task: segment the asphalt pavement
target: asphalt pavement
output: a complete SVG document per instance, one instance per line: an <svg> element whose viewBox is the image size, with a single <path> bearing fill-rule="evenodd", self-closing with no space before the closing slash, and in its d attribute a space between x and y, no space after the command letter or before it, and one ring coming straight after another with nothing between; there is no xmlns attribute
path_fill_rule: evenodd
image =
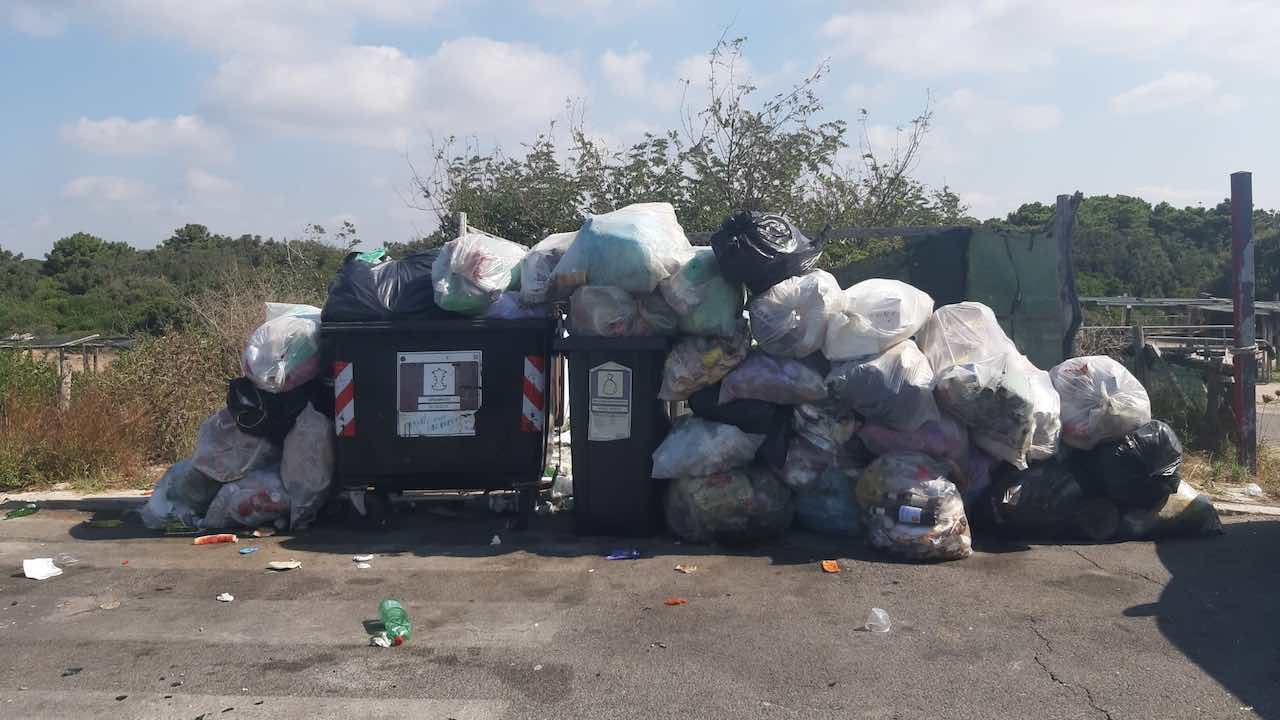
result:
<svg viewBox="0 0 1280 720"><path fill-rule="evenodd" d="M85 511L50 509L0 526L0 661L0 718L457 718L1044 718L1280 718L1279 521L1227 517L1225 536L1205 540L1099 545L989 545L964 561L934 565L900 564L850 543L795 533L772 545L740 550L695 547L664 540L581 539L571 534L563 517L539 518L531 532L508 530L493 516L457 518L420 510L389 530L360 533L333 526L295 537L244 539L236 545L193 546L189 537L162 537L136 527L90 528ZM414 638L404 647L384 649L367 644L378 603L385 596L402 598L414 622ZM58 557L65 574L42 582L22 577L21 560L34 557ZM894 624L887 635L860 630L871 607L885 608ZM641 549L640 560L605 561L601 555L621 546ZM281 573L265 570L268 560L301 560L301 568ZM824 575L816 562L838 557L843 572ZM370 569L356 568L356 553L374 553ZM693 574L677 573L675 564L697 565ZM666 606L667 597L685 598L687 605Z"/></svg>

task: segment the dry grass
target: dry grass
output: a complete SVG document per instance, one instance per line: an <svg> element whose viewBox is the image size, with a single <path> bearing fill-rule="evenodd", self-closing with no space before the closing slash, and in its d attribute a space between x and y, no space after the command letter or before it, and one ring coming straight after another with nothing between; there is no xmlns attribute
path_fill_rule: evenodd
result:
<svg viewBox="0 0 1280 720"><path fill-rule="evenodd" d="M1235 448L1228 448L1220 452L1188 452L1184 457L1181 474L1184 480L1200 489L1213 492L1229 485L1237 486L1252 482L1258 483L1271 497L1280 497L1280 452L1274 448L1264 446L1259 450L1258 469L1256 476L1238 463Z"/></svg>

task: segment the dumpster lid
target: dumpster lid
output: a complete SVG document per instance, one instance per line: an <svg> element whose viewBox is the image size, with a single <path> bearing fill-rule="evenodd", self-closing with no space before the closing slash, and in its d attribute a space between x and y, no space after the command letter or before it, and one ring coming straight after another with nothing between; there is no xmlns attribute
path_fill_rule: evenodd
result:
<svg viewBox="0 0 1280 720"><path fill-rule="evenodd" d="M554 346L556 350L562 350L611 351L615 350L628 351L665 351L669 349L671 342L671 338L663 336L643 336L605 337L585 335L570 335L556 340Z"/></svg>

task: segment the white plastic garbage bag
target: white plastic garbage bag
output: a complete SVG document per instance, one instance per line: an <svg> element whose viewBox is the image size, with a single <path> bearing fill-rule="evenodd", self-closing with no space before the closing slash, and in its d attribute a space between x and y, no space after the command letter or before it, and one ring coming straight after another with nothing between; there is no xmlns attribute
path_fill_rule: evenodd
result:
<svg viewBox="0 0 1280 720"><path fill-rule="evenodd" d="M281 451L266 438L249 435L239 430L230 412L223 408L205 420L198 431L195 450L191 459L192 468L219 482L224 483L238 480L254 470L278 463Z"/></svg>
<svg viewBox="0 0 1280 720"><path fill-rule="evenodd" d="M319 341L320 309L312 306L277 303L267 303L267 320L255 330L241 354L243 374L262 390L277 393L293 389L316 377L320 370Z"/></svg>
<svg viewBox="0 0 1280 720"><path fill-rule="evenodd" d="M576 232L551 234L532 247L520 262L520 299L527 305L536 305L555 299L552 289L552 273L576 237Z"/></svg>
<svg viewBox="0 0 1280 720"><path fill-rule="evenodd" d="M592 336L615 337L665 335L676 334L678 319L674 312L659 295L648 295L637 298L619 287L588 285L577 288L570 299L569 328L573 333Z"/></svg>
<svg viewBox="0 0 1280 720"><path fill-rule="evenodd" d="M749 434L732 425L714 422L691 416L683 416L677 420L669 434L654 452L651 478L668 479L707 476L746 466L752 460L766 436Z"/></svg>
<svg viewBox="0 0 1280 720"><path fill-rule="evenodd" d="M677 219L672 205L668 203L638 203L607 213L588 217L553 272L552 282L558 295L567 295L575 288L586 284L615 286L637 295L653 293L660 282L672 275L693 255L693 249Z"/></svg>
<svg viewBox="0 0 1280 720"><path fill-rule="evenodd" d="M740 284L730 282L720 273L715 253L711 248L703 247L694 249L694 255L676 272L659 285L662 296L679 316L680 331L686 334L699 335L730 336L735 333L744 309L744 291Z"/></svg>
<svg viewBox="0 0 1280 720"><path fill-rule="evenodd" d="M823 354L832 361L857 359L877 355L916 334L930 318L933 311L933 299L926 293L904 282L885 279L870 279L858 283L843 291L841 304L829 320Z"/></svg>
<svg viewBox="0 0 1280 720"><path fill-rule="evenodd" d="M750 343L744 322L740 322L738 333L734 337L688 336L677 341L667 355L664 366L662 384L659 391L659 399L671 401L686 400L695 392L719 381L746 358Z"/></svg>
<svg viewBox="0 0 1280 720"><path fill-rule="evenodd" d="M1054 387L1049 373L1034 366L1028 358L1018 355L1031 378L1034 428L1028 454L1029 461L1046 460L1057 455L1062 428L1060 395Z"/></svg>
<svg viewBox="0 0 1280 720"><path fill-rule="evenodd" d="M753 466L747 468L701 477L685 477L670 483L665 500L665 518L672 533L686 541L700 543L715 541L730 543L747 543L777 536L789 527L794 516L792 493L765 467Z"/></svg>
<svg viewBox="0 0 1280 720"><path fill-rule="evenodd" d="M466 235L445 243L432 265L432 277L436 305L444 310L469 315L480 315L494 302L503 291L514 288L519 280L518 268L527 251L524 246L477 230L468 230Z"/></svg>
<svg viewBox="0 0 1280 720"><path fill-rule="evenodd" d="M795 405L820 402L828 396L824 376L817 369L801 360L770 355L761 351L752 351L745 360L726 375L721 383L719 398L721 404L741 399L753 399L784 405Z"/></svg>
<svg viewBox="0 0 1280 720"><path fill-rule="evenodd" d="M835 363L826 380L832 399L842 407L855 411L868 420L900 430L911 431L930 421L939 419L939 412L933 396L934 374L929 362L912 341L908 340L898 344L881 354L868 359Z"/></svg>
<svg viewBox="0 0 1280 720"><path fill-rule="evenodd" d="M296 531L308 527L315 519L328 498L334 474L334 435L331 421L309 405L298 416L293 427L284 439L280 472L280 477L290 503L290 528Z"/></svg>
<svg viewBox="0 0 1280 720"><path fill-rule="evenodd" d="M949 478L950 466L921 453L907 452L881 456L862 473L857 483L856 500L863 510L870 545L900 557L912 560L953 560L968 557L972 552L972 539L961 495Z"/></svg>
<svg viewBox="0 0 1280 720"><path fill-rule="evenodd" d="M1223 533L1220 519L1211 499L1185 482L1180 482L1177 491L1169 496L1158 508L1148 511L1132 511L1124 515L1120 523L1122 537L1130 539L1157 539L1161 538L1211 536Z"/></svg>
<svg viewBox="0 0 1280 720"><path fill-rule="evenodd" d="M1045 407L1038 413L1037 401L1047 399L1042 390L1042 380L1036 377L1041 372L1013 350L1001 356L952 366L938 375L935 393L938 405L968 427L974 443L993 456L1020 469L1026 469L1038 423L1037 416L1052 415L1053 408Z"/></svg>
<svg viewBox="0 0 1280 720"><path fill-rule="evenodd" d="M1016 353L1016 347L1003 330L993 312L988 306L977 302L964 302L939 307L930 319L916 334L916 344L928 359L936 374L956 365L971 363L1002 356L1012 351Z"/></svg>
<svg viewBox="0 0 1280 720"><path fill-rule="evenodd" d="M195 526L219 491L222 485L194 468L190 459L179 462L170 467L157 483L145 506L139 512L144 525L151 529L163 529L169 522L178 522L188 526Z"/></svg>
<svg viewBox="0 0 1280 720"><path fill-rule="evenodd" d="M1061 397L1062 427L1062 441L1076 448L1091 449L1099 442L1121 438L1151 420L1151 407L1148 394L1143 386L1122 364L1107 356L1088 356L1068 359L1050 371L1053 386Z"/></svg>
<svg viewBox="0 0 1280 720"><path fill-rule="evenodd" d="M752 335L764 351L776 355L799 358L808 356L822 349L826 339L829 319L840 307L843 300L839 284L831 274L820 269L804 275L786 279L753 298L749 306Z"/></svg>
<svg viewBox="0 0 1280 720"><path fill-rule="evenodd" d="M281 528L288 522L290 502L281 479L278 466L253 471L242 479L223 485L213 500L199 526L206 529L229 528L238 525L249 527L259 527L274 524Z"/></svg>

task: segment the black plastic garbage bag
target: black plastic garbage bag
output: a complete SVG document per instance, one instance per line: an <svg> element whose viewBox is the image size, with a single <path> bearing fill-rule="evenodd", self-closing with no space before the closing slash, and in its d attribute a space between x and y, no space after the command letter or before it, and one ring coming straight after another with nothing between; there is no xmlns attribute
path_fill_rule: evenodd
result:
<svg viewBox="0 0 1280 720"><path fill-rule="evenodd" d="M754 293L761 293L787 278L804 274L815 268L821 256L825 238L815 241L808 238L785 217L776 213L737 211L722 222L721 228L713 234L710 242L718 261L721 274L732 282L742 283Z"/></svg>
<svg viewBox="0 0 1280 720"><path fill-rule="evenodd" d="M318 383L314 381L284 393L270 393L257 388L248 378L242 377L228 381L226 401L227 408L241 432L258 437L265 437L278 445L293 427L297 417L307 405Z"/></svg>
<svg viewBox="0 0 1280 720"><path fill-rule="evenodd" d="M403 259L373 264L357 259L358 253L350 253L330 284L328 297L322 311L321 321L329 322L404 319L426 315L432 317L448 317L449 313L437 308L434 298L432 267L439 251L435 250L411 255Z"/></svg>
<svg viewBox="0 0 1280 720"><path fill-rule="evenodd" d="M1093 450L1083 454L1080 477L1086 493L1111 499L1125 512L1132 510L1151 510L1160 507L1170 495L1178 491L1180 480L1179 472L1182 459L1182 447L1174 430L1161 420L1152 420L1119 440L1101 442Z"/></svg>
<svg viewBox="0 0 1280 720"><path fill-rule="evenodd" d="M790 408L759 400L735 400L721 405L718 401L721 390L720 382L693 393L687 401L693 414L708 420L734 425L746 433L765 435L765 439L756 454L756 459L776 468L781 468L786 461L788 436L790 428L791 412Z"/></svg>
<svg viewBox="0 0 1280 720"><path fill-rule="evenodd" d="M1086 495L1072 467L1063 462L1055 460L1031 465L1028 469L1019 471L1012 468L998 477L989 490L991 524L1003 535L1025 539L1075 539L1101 541L1113 537L1117 531L1120 515L1114 504L1102 498L1091 498Z"/></svg>

